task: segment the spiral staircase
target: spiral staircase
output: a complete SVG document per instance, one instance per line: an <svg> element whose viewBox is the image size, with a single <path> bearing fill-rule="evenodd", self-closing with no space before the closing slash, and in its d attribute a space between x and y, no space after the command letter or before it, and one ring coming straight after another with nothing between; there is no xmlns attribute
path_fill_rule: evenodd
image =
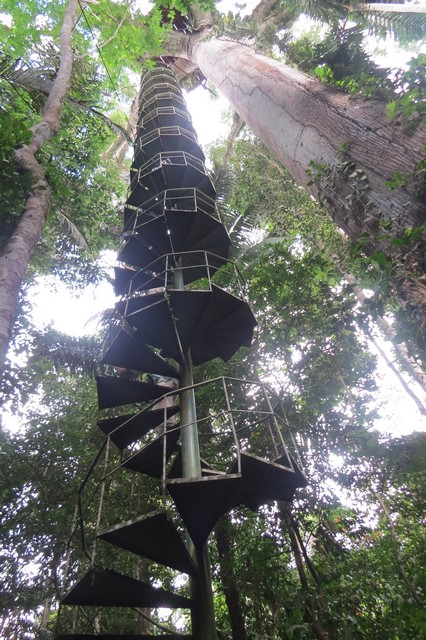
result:
<svg viewBox="0 0 426 640"><path fill-rule="evenodd" d="M256 322L244 295L237 267L227 260L231 242L215 203L215 190L175 76L165 65L159 64L144 75L140 96L140 117L124 218L123 242L115 271L115 291L119 298L102 357L103 374L97 378L100 429L105 438L81 486L74 536L81 535L83 554L89 568L80 575L81 559L74 562L71 553L67 560L69 588L61 603L57 639L105 638L193 638L197 640L214 640L215 632L207 546L208 537L220 517L239 506L255 509L271 500L291 501L297 488L307 485L279 398L260 382L221 377L194 385L193 367L217 358L227 361L243 346L250 346ZM182 610L179 615L192 617L192 636L172 633L159 623L158 635L127 633L125 610L141 612L163 608ZM184 577L171 582L178 588L164 588L126 573L127 563L119 558L140 557L189 577L189 596ZM108 510L108 500L114 501L121 479L149 496L136 511L134 503ZM185 594L178 592L183 583Z"/></svg>

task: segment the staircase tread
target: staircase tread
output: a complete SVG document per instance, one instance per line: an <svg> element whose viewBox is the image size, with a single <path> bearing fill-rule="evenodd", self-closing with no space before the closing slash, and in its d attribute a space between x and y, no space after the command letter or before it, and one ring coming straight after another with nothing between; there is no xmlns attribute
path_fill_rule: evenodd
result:
<svg viewBox="0 0 426 640"><path fill-rule="evenodd" d="M157 478L161 478L163 470L163 438L158 438L141 449L123 462L123 467ZM180 435L180 431L177 427L167 435L166 456L166 462L170 457L176 449L178 439Z"/></svg>
<svg viewBox="0 0 426 640"><path fill-rule="evenodd" d="M132 578L109 569L96 566L88 570L83 576L71 589L62 600L62 604L67 605L104 607L144 607L189 608L193 605L190 599L168 591L154 587L150 584Z"/></svg>
<svg viewBox="0 0 426 640"><path fill-rule="evenodd" d="M307 483L304 475L290 456L294 470L287 469L278 462L281 458L274 462L248 453L241 453L241 480L229 500L228 511L240 505L245 505L254 510L270 500L285 501L291 501L297 488L305 487ZM237 461L235 461L229 471L234 474L237 470Z"/></svg>
<svg viewBox="0 0 426 640"><path fill-rule="evenodd" d="M170 518L162 511L155 511L109 528L99 534L99 538L117 546L186 574L193 575L195 570L193 562L179 533Z"/></svg>
<svg viewBox="0 0 426 640"><path fill-rule="evenodd" d="M125 317L129 324L137 328L141 339L146 343L154 347L160 348L164 357L170 357L179 362L182 358L181 352L176 334L172 316L167 301L162 294L151 294L146 296L131 299L126 302L119 302L117 308Z"/></svg>
<svg viewBox="0 0 426 640"><path fill-rule="evenodd" d="M164 414L164 408L145 410L135 414L128 414L102 420L99 420L97 424L106 435L110 435L112 442L121 450L122 450L148 433L163 422ZM170 418L174 415L179 412L179 405L166 407L166 419Z"/></svg>
<svg viewBox="0 0 426 640"><path fill-rule="evenodd" d="M124 405L150 401L154 400L164 395L165 391L164 386L132 380L123 379L112 376L98 376L96 379L98 395L98 401L99 409L105 409Z"/></svg>
<svg viewBox="0 0 426 640"><path fill-rule="evenodd" d="M147 244L141 240L140 236L132 234L127 240L117 257L118 261L138 267L143 267L160 257L162 253L152 246Z"/></svg>
<svg viewBox="0 0 426 640"><path fill-rule="evenodd" d="M102 358L101 363L114 365L132 370L147 372L170 377L178 377L178 372L161 357L157 354L148 346L124 329L120 330L106 349Z"/></svg>
<svg viewBox="0 0 426 640"><path fill-rule="evenodd" d="M118 295L124 295L129 293L129 284L130 286L130 293L140 289L142 290L150 288L155 288L164 286L164 276L160 276L156 277L139 269L134 269L123 267L115 267L114 272L115 272L114 287L115 293Z"/></svg>
<svg viewBox="0 0 426 640"><path fill-rule="evenodd" d="M240 474L233 475L185 479L167 479L167 488L195 545L199 548L204 544L215 525L219 517L228 511L228 504L232 494L240 480Z"/></svg>

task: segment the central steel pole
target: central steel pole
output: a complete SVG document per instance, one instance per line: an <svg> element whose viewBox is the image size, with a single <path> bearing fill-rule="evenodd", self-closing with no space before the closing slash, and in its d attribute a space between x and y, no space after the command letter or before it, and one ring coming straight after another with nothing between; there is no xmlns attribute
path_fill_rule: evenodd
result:
<svg viewBox="0 0 426 640"><path fill-rule="evenodd" d="M183 478L202 479L197 420L192 361L189 349L184 355L183 363L180 367L180 396L181 443ZM197 567L196 577L190 577L190 590L194 605L192 612L192 636L198 640L217 640L209 557L207 543L200 549L195 548L191 538L187 533L187 547ZM174 271L173 284L175 290L184 290L184 279L180 261Z"/></svg>

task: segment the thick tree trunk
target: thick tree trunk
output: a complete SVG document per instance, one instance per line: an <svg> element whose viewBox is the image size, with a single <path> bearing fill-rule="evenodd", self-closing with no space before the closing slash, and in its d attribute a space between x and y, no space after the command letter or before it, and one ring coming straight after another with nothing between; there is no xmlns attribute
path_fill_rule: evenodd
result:
<svg viewBox="0 0 426 640"><path fill-rule="evenodd" d="M358 241L362 233L369 235L366 250L383 250L394 259L398 257L399 300L412 306L421 319L425 318L426 302L426 284L423 277L413 277L414 272L424 275L426 262L425 241L406 248L405 255L401 258L402 249L391 242L392 238L404 236L405 229L424 225L425 203L419 199L414 184L392 190L385 184L395 172L408 175L422 158L426 139L426 130L422 127L411 133L387 120L385 105L379 101L353 97L326 86L298 71L256 52L247 46L221 38L207 38L203 31L189 36L173 33L167 45L168 53L191 61L226 96L240 116L289 171L295 180L323 202L337 224L354 241ZM392 226L387 239L381 221L389 221Z"/></svg>
<svg viewBox="0 0 426 640"><path fill-rule="evenodd" d="M20 220L0 257L0 380L4 371L5 361L14 322L19 292L23 277L41 234L49 212L51 203L51 192L43 170L35 156L47 140L54 136L59 130L62 104L65 97L71 75L73 58L72 49L72 30L78 6L78 0L70 0L66 10L60 36L61 44L61 56L59 69L46 103L41 122L32 128L32 137L29 145L24 145L15 152L15 162L21 171L29 174L31 178L31 185Z"/></svg>

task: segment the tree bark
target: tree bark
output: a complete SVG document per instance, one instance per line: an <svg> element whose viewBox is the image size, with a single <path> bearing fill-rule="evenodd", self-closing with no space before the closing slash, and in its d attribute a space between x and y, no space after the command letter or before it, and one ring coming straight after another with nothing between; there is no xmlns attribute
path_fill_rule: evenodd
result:
<svg viewBox="0 0 426 640"><path fill-rule="evenodd" d="M398 257L399 300L418 314L422 323L426 313L426 285L424 274L426 266L426 231L415 247L410 247L401 260L402 249L391 243L392 238L403 236L406 229L423 226L426 205L418 197L415 183L391 190L386 184L395 172L408 176L422 157L426 139L426 129L420 126L411 133L387 120L385 104L379 101L350 96L323 84L296 70L256 52L247 46L221 38L208 38L205 30L191 35L172 33L165 47L170 55L190 60L228 99L236 111L260 139L286 167L294 179L324 204L338 226L356 243L364 232L369 235L366 250L383 250L393 259ZM381 221L389 221L392 226L389 238L385 238ZM314 180L306 171L314 172Z"/></svg>
<svg viewBox="0 0 426 640"><path fill-rule="evenodd" d="M78 0L70 0L64 16L60 37L60 63L57 76L53 84L44 108L41 121L31 129L32 134L30 143L19 148L13 156L20 172L29 173L31 180L31 186L19 221L0 257L0 298L2 302L0 309L0 380L4 372L5 362L15 317L19 292L25 272L39 240L51 206L51 191L43 170L35 156L45 143L58 132L60 125L60 114L71 76L73 60L72 47L72 30L78 6Z"/></svg>

